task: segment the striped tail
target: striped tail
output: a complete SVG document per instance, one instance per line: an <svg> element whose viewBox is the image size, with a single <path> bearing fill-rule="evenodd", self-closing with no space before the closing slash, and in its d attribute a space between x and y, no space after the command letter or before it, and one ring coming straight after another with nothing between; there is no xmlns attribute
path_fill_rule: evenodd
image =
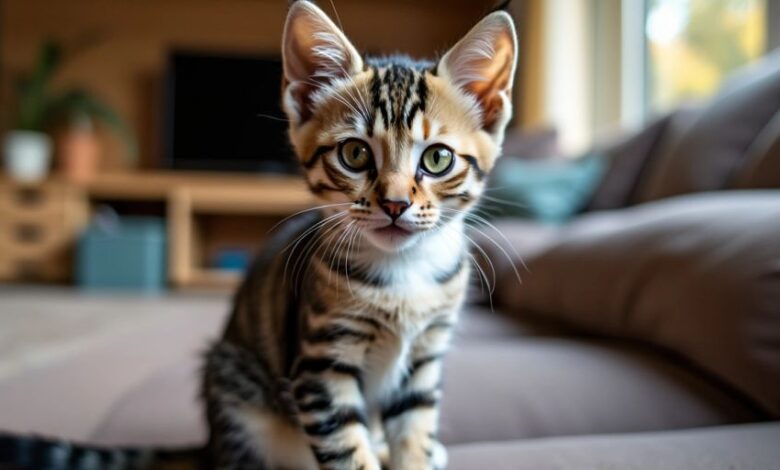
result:
<svg viewBox="0 0 780 470"><path fill-rule="evenodd" d="M204 449L164 450L148 448L106 447L83 445L65 441L35 436L23 436L0 433L0 470L150 470L199 470L204 468Z"/></svg>

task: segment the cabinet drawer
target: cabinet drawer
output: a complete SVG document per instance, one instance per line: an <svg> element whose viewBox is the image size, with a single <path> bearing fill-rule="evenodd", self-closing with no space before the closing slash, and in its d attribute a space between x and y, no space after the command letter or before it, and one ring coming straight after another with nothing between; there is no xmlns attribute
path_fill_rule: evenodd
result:
<svg viewBox="0 0 780 470"><path fill-rule="evenodd" d="M22 256L0 257L0 280L7 281L62 281L67 280L70 276L70 264L63 262L63 255L62 254L49 258L37 258L33 256Z"/></svg>
<svg viewBox="0 0 780 470"><path fill-rule="evenodd" d="M56 244L67 237L62 214L54 213L49 217L37 220L26 218L21 219L5 217L0 217L0 249L4 252L36 252Z"/></svg>
<svg viewBox="0 0 780 470"><path fill-rule="evenodd" d="M13 280L14 278L11 258L4 254L0 251L0 281L6 281ZM0 246L0 250L2 250L2 246Z"/></svg>
<svg viewBox="0 0 780 470"><path fill-rule="evenodd" d="M61 185L53 184L46 185L8 185L0 186L0 213L3 218L19 216L29 216L42 217L54 212L61 210L65 199L65 190Z"/></svg>

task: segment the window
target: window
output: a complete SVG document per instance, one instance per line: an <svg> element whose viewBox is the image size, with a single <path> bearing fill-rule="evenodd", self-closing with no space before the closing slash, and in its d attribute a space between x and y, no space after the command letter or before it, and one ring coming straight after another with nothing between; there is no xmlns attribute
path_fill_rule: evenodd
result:
<svg viewBox="0 0 780 470"><path fill-rule="evenodd" d="M738 68L759 58L766 51L767 23L767 0L647 0L645 21L646 55L646 110L652 113L664 111L683 101L708 97L716 92L728 74Z"/></svg>

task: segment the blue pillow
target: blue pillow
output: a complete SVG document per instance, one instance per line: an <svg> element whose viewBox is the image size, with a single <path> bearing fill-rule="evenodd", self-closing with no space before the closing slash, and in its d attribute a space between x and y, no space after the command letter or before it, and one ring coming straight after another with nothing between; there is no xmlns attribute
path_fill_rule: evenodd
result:
<svg viewBox="0 0 780 470"><path fill-rule="evenodd" d="M604 159L598 155L590 154L573 160L531 161L502 157L493 171L482 205L494 216L515 216L535 219L547 223L563 223L580 211L587 203L601 179L606 168Z"/></svg>

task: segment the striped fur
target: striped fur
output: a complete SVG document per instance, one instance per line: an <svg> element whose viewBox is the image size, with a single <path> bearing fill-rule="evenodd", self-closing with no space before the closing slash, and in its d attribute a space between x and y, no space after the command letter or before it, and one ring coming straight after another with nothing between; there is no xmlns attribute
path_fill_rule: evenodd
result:
<svg viewBox="0 0 780 470"><path fill-rule="evenodd" d="M202 468L200 462L204 460L203 451L199 449L176 451L168 451L157 449L142 449L115 447L101 447L36 436L7 435L0 433L0 469L7 470L86 470L103 469L126 470L194 470Z"/></svg>
<svg viewBox="0 0 780 470"><path fill-rule="evenodd" d="M432 469L446 466L446 452L437 439L443 361L466 289L470 270L463 216L475 205L498 154L511 108L509 104L516 46L512 19L504 12L492 12L437 62L414 61L405 57L363 58L325 14L307 0L293 3L286 23L283 50L285 66L284 106L290 120L290 137L312 192L324 202L319 215L305 214L288 221L270 241L235 296L232 314L222 339L206 355L203 390L210 430L210 448L214 468L323 469Z"/></svg>

